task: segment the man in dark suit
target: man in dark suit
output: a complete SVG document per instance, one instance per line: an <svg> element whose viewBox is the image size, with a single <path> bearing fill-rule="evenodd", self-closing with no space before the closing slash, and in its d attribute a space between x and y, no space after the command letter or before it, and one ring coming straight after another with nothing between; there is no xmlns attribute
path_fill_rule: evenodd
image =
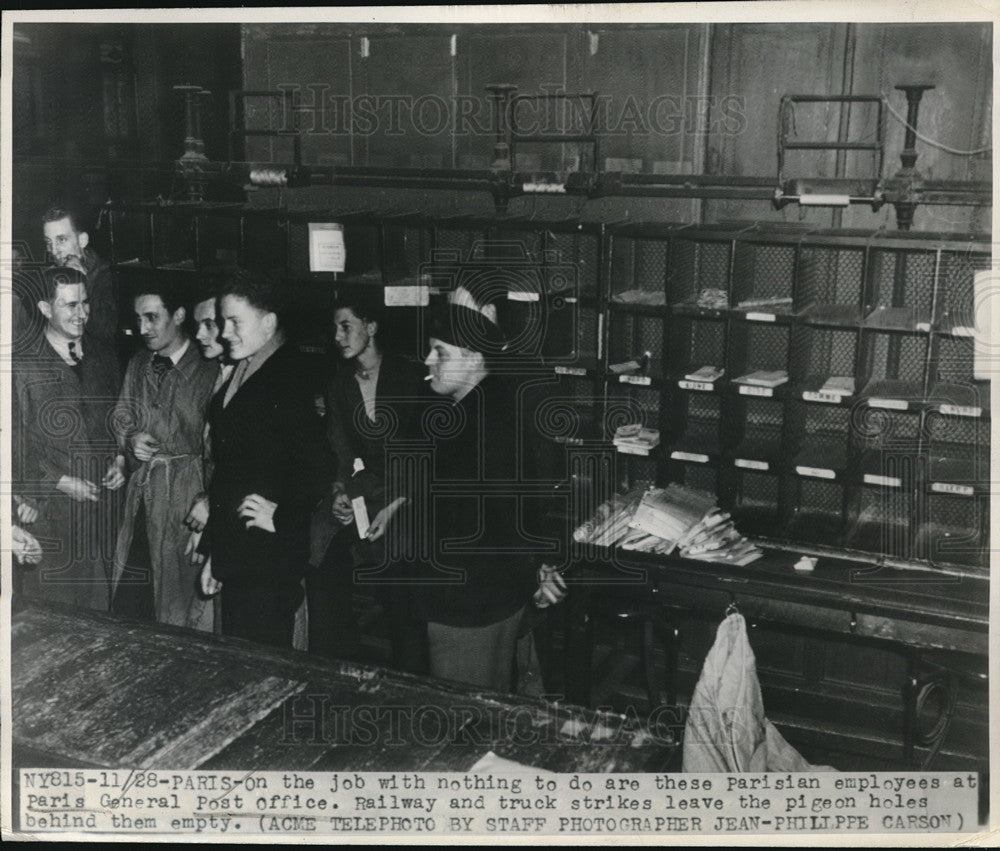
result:
<svg viewBox="0 0 1000 851"><path fill-rule="evenodd" d="M51 268L43 271L44 295L36 306L46 321L41 332L19 346L13 358L15 424L12 445L14 475L18 496L38 507L31 512L30 530L45 552L38 569L19 571L17 589L22 594L107 611L109 595L107 564L110 560L117 526L117 492L124 483L124 460L117 452L111 421L119 385L118 361L113 351L85 332L91 312L84 274L72 268Z"/></svg>
<svg viewBox="0 0 1000 851"><path fill-rule="evenodd" d="M309 652L348 660L357 654L358 628L352 612L352 593L356 588L377 594L383 605L391 644L393 667L413 673L427 673L426 626L412 616L412 603L401 562L408 547L409 523L405 514L410 495L398 469L390 473L392 453L401 461L401 445L414 437L425 394L415 368L399 356L383 349L378 337L382 306L374 299L359 296L341 300L334 312L334 343L343 362L328 382L325 398L327 438L336 460L336 476L313 518L311 559L306 581L309 611ZM357 527L351 498L362 497L371 522L367 530Z"/></svg>
<svg viewBox="0 0 1000 851"><path fill-rule="evenodd" d="M291 648L296 610L302 599L302 574L309 555L310 515L332 479L332 462L299 353L287 343L279 319L278 288L262 275L239 269L223 284L219 301L223 332L235 370L210 404L209 420L214 467L209 491L210 503L209 517L200 547L209 555L202 573L202 587L207 595L222 591L222 633Z"/></svg>

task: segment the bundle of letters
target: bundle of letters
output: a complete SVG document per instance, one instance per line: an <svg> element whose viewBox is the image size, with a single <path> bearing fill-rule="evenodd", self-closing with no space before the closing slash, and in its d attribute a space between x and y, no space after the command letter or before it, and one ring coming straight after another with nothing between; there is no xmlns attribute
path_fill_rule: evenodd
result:
<svg viewBox="0 0 1000 851"><path fill-rule="evenodd" d="M657 447L660 441L659 430L645 427L640 424L629 424L617 428L613 440L613 444L619 452L637 455L649 455L651 450Z"/></svg>
<svg viewBox="0 0 1000 851"><path fill-rule="evenodd" d="M633 491L623 496L616 496L600 506L592 519L575 530L574 539L578 542L606 546L617 545L625 550L669 554L676 549L682 557L699 560L738 565L745 565L759 558L763 553L736 530L730 515L718 508L711 494L673 483L664 488L650 488L640 495Z"/></svg>

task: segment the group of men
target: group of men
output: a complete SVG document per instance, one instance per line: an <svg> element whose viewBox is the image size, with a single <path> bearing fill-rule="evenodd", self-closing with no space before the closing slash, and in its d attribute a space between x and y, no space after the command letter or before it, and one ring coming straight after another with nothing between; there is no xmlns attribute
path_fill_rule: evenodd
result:
<svg viewBox="0 0 1000 851"><path fill-rule="evenodd" d="M281 320L281 283L254 271L232 268L204 280L190 312L174 287L151 278L138 282L126 301L144 347L131 356L121 379L118 305L107 270L87 247L88 235L64 208L53 208L42 217L46 246L54 265L40 272L43 286L36 303L39 331L19 341L13 360L14 406L15 553L21 563L15 593L283 646L291 646L317 512L333 494L335 523L356 541L383 536L391 514L378 514L368 530L345 503L336 458L318 411L302 355L287 343ZM425 503L416 514L433 518L422 533L433 539L434 554L392 575L404 585L415 583L411 615L426 625L432 674L502 689L526 606L559 601L566 589L559 573L524 556L515 538L523 533L508 441L521 434L516 397L491 375L491 359L504 340L489 311L454 302L430 323L429 389L450 401L456 426L436 432L435 481L462 485L450 497L410 491L395 501ZM374 424L379 360L351 357L366 404L356 414ZM492 478L502 499L491 506L461 491ZM445 539L460 543L446 556ZM309 611L310 620L329 616L328 612Z"/></svg>

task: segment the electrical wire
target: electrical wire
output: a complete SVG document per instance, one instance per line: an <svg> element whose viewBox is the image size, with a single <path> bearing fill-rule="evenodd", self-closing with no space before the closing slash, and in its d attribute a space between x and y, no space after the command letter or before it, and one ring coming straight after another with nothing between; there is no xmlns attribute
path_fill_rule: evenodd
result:
<svg viewBox="0 0 1000 851"><path fill-rule="evenodd" d="M889 104L887 96L883 93L883 101L889 113L906 128L912 130L918 139L935 148L954 155L967 157L976 156L992 151L992 145L968 151L959 150L946 145L927 136L911 126L903 115L902 115ZM791 127L791 137L797 135L796 116L796 105L793 103L789 112ZM869 137L862 137L863 140Z"/></svg>
<svg viewBox="0 0 1000 851"><path fill-rule="evenodd" d="M908 121L889 104L887 97L883 94L886 107L889 112L908 129L912 130L920 140L934 147L949 153L959 156L973 156L992 151L992 145L987 146L969 151L964 151L952 148L934 140L927 136L919 132L916 128L909 125Z"/></svg>

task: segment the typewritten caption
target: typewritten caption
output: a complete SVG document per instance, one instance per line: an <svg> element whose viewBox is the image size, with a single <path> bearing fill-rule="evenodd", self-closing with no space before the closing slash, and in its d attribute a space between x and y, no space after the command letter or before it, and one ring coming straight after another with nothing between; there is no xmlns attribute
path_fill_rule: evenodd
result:
<svg viewBox="0 0 1000 851"><path fill-rule="evenodd" d="M20 832L90 832L240 836L276 834L329 835L365 834L570 835L857 833L965 832L976 830L979 779L977 774L945 772L914 773L686 774L411 773L234 772L22 769L20 773Z"/></svg>

